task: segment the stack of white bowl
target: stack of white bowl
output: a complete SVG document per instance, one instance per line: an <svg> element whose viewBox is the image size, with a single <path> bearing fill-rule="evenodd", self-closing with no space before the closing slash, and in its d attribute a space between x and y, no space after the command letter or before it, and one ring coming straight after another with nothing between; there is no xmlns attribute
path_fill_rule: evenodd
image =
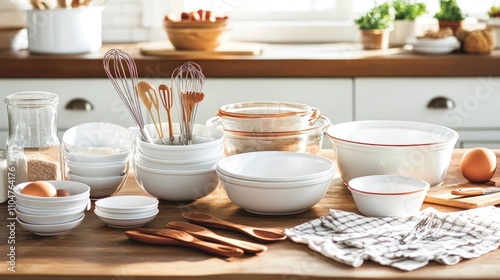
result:
<svg viewBox="0 0 500 280"><path fill-rule="evenodd" d="M156 134L154 126L150 124L145 126L147 133L154 139L154 143L144 142L138 127L130 128L135 137L134 155L132 160L136 181L147 193L160 199L170 201L193 201L206 196L213 192L220 182L215 171L217 162L223 157L223 131L200 124L194 124L192 144L183 146L178 143L179 125L173 123L175 139L172 144L167 140L164 145ZM163 123L163 131L168 131L168 123Z"/></svg>
<svg viewBox="0 0 500 280"><path fill-rule="evenodd" d="M94 212L100 220L101 220L111 227L122 228L135 228L143 226L154 219L158 213L158 200L155 198L144 196L135 196L131 195L129 196L115 196L101 199L96 202Z"/></svg>
<svg viewBox="0 0 500 280"><path fill-rule="evenodd" d="M65 189L71 196L57 197L46 197L34 196L21 193L23 188L32 182L21 183L14 188L16 203L17 222L25 229L39 235L44 236L61 235L66 233L78 226L83 220L84 216L84 212L90 205L90 201L89 196L90 190L89 186L79 182L59 181L48 181L57 189Z"/></svg>
<svg viewBox="0 0 500 280"><path fill-rule="evenodd" d="M447 54L452 52L460 47L460 43L455 36L450 36L448 37L439 39L429 38L419 38L412 42L413 51L417 53L428 54Z"/></svg>
<svg viewBox="0 0 500 280"><path fill-rule="evenodd" d="M127 128L114 124L102 122L95 122L81 124L68 129L64 134L62 140L64 165L65 169L65 179L84 183L89 185L91 189L90 194L90 198L100 198L109 196L117 192L126 181L128 174L128 168L129 156L132 149L132 134Z"/></svg>
<svg viewBox="0 0 500 280"><path fill-rule="evenodd" d="M231 155L219 161L216 170L230 200L237 205L247 211L258 214L275 215L283 215L299 213L305 211L320 201L324 196L335 173L335 167L333 161L320 156L302 153L279 151L260 151Z"/></svg>

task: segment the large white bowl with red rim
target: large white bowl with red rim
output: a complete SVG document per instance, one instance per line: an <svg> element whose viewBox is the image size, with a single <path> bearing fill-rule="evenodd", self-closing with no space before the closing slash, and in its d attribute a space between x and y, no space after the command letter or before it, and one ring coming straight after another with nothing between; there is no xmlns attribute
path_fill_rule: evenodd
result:
<svg viewBox="0 0 500 280"><path fill-rule="evenodd" d="M452 129L443 126L427 123L407 121L374 120L372 121L358 121L342 123L330 126L326 133L332 142L336 155L338 167L342 180L346 183L355 178L370 175L398 175L419 178L426 181L433 187L441 184L446 174L450 163L453 150L459 136L457 132Z"/></svg>

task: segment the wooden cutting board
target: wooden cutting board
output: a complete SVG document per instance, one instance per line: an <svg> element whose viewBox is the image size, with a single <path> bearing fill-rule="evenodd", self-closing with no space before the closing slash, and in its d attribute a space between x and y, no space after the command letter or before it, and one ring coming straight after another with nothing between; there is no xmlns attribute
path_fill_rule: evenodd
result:
<svg viewBox="0 0 500 280"><path fill-rule="evenodd" d="M451 194L452 189L460 188L477 187L481 187L486 189L495 187L493 182L488 183L484 184L474 184L466 182L460 183L443 185L438 187L434 187L429 190L425 199L425 202L456 207L464 209L469 209L481 207L491 205L496 205L500 204L500 193L488 194L489 195L471 196L467 197L463 196L459 196Z"/></svg>
<svg viewBox="0 0 500 280"><path fill-rule="evenodd" d="M475 184L468 181L461 174L459 167L460 160L465 150L460 149L454 153L448 170L447 176L445 177L443 185L437 187L433 187L429 190L424 202L455 207L465 209L469 209L492 205L500 205L500 193L496 193L487 195L464 197L453 195L451 194L451 190L455 188L478 187L491 188L494 183L492 182L497 182L495 186L500 187L500 168L497 168L496 172L491 181L485 184ZM500 162L500 152L495 149L495 153L497 156L497 162Z"/></svg>
<svg viewBox="0 0 500 280"><path fill-rule="evenodd" d="M169 41L156 41L152 42L146 42L139 45L141 54L145 55L162 56L195 56L210 57L224 55L260 55L262 52L262 47L258 44L251 43L233 42L226 42L217 48L213 50L176 50Z"/></svg>

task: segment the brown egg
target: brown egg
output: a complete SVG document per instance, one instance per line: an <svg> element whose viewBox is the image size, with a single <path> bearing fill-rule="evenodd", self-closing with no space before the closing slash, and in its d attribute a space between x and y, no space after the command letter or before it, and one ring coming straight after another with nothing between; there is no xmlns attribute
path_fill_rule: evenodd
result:
<svg viewBox="0 0 500 280"><path fill-rule="evenodd" d="M479 183L486 182L491 179L494 175L497 167L497 162L495 153L492 150L485 148L480 147L471 149L464 153L461 159L460 164L460 170L462 174L465 178L471 182L475 183Z"/></svg>
<svg viewBox="0 0 500 280"><path fill-rule="evenodd" d="M63 197L70 196L70 193L67 191L63 189L58 189L57 192L57 197Z"/></svg>
<svg viewBox="0 0 500 280"><path fill-rule="evenodd" d="M43 181L37 181L30 183L23 188L21 192L23 194L35 196L46 197L52 197L56 196L57 192L56 188L51 184L47 182Z"/></svg>

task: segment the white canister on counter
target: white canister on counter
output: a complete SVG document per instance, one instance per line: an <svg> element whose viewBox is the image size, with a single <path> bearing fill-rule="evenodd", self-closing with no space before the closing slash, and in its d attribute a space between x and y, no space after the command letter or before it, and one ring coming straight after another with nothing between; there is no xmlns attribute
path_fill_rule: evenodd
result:
<svg viewBox="0 0 500 280"><path fill-rule="evenodd" d="M91 7L83 7L71 9L57 9L39 10L35 9L27 11L27 25L29 50L34 53L57 54L74 54L91 52L99 50L102 45L102 6L95 6Z"/></svg>
<svg viewBox="0 0 500 280"><path fill-rule="evenodd" d="M2 203L6 201L8 197L8 192L9 186L7 180L7 170L6 151L2 149L0 151L0 203Z"/></svg>

